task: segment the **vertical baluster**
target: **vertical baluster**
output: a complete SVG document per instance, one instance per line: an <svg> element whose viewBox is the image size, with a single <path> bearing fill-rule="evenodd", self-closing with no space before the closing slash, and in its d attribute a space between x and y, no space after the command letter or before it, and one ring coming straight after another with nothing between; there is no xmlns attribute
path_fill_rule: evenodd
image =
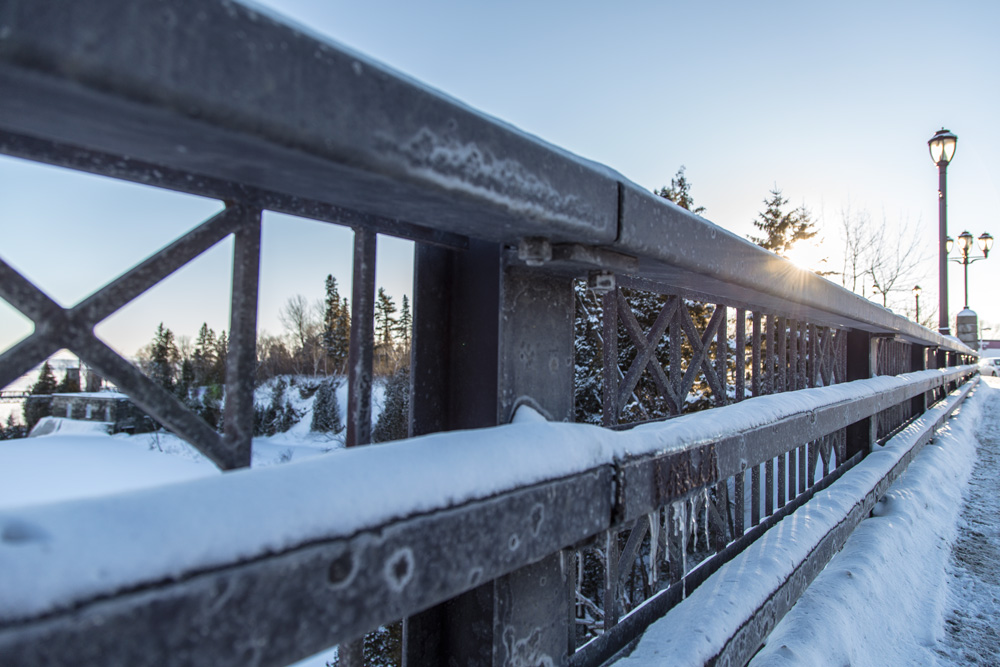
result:
<svg viewBox="0 0 1000 667"><path fill-rule="evenodd" d="M245 224L235 233L229 343L226 365L226 402L224 410L224 446L239 466L250 466L254 415L253 390L256 365L256 338L261 229L261 213L259 209L242 209Z"/></svg>
<svg viewBox="0 0 1000 667"><path fill-rule="evenodd" d="M348 410L345 443L346 447L366 445L371 442L371 395L374 335L374 310L377 233L366 229L354 229L354 240L351 331L348 355ZM341 664L345 667L363 667L363 638L340 644Z"/></svg>
<svg viewBox="0 0 1000 667"><path fill-rule="evenodd" d="M777 363L777 370L778 374L776 391L781 392L787 391L787 366L788 360L787 339L787 320L782 317L778 318Z"/></svg>
<svg viewBox="0 0 1000 667"><path fill-rule="evenodd" d="M788 363L788 375L787 379L786 390L793 391L801 388L797 386L798 377L798 344L797 340L798 330L798 324L796 320L789 320Z"/></svg>
<svg viewBox="0 0 1000 667"><path fill-rule="evenodd" d="M798 493L800 494L805 492L807 488L807 479L806 475L807 461L807 443L800 446L798 449L797 457L798 461Z"/></svg>
<svg viewBox="0 0 1000 667"><path fill-rule="evenodd" d="M810 324L808 328L808 347L807 384L808 388L817 386L817 378L819 371L819 364L817 360L818 350L818 330L816 324Z"/></svg>
<svg viewBox="0 0 1000 667"><path fill-rule="evenodd" d="M746 313L745 309L736 308L736 340L734 380L735 388L735 400L738 402L744 400L745 396L746 342Z"/></svg>
<svg viewBox="0 0 1000 667"><path fill-rule="evenodd" d="M760 465L754 465L751 470L751 525L755 526L760 523L761 513L760 498L761 494L760 481Z"/></svg>
<svg viewBox="0 0 1000 667"><path fill-rule="evenodd" d="M675 395L679 400L678 413L682 412L686 404L685 397L682 393L684 371L681 366L682 354L681 342L683 337L682 328L682 309L688 308L686 300L678 296L679 303L669 326L669 362L668 377Z"/></svg>
<svg viewBox="0 0 1000 667"><path fill-rule="evenodd" d="M348 413L345 442L347 448L371 443L371 393L374 335L374 312L377 233L366 229L355 229L354 234L354 244L351 331L348 368Z"/></svg>
<svg viewBox="0 0 1000 667"><path fill-rule="evenodd" d="M762 386L761 379L761 316L759 312L753 312L752 318L752 395L756 397L761 395Z"/></svg>
<svg viewBox="0 0 1000 667"><path fill-rule="evenodd" d="M734 491L735 513L734 520L735 524L734 535L734 539L741 537L745 531L745 471L740 471L734 477Z"/></svg>
<svg viewBox="0 0 1000 667"><path fill-rule="evenodd" d="M605 565L604 616L604 631L607 632L618 623L619 616L618 605L618 597L619 575L618 565L620 557L617 532L613 530L606 531L605 550L606 559Z"/></svg>
<svg viewBox="0 0 1000 667"><path fill-rule="evenodd" d="M602 423L606 427L618 424L620 409L618 398L619 371L618 362L618 286L602 295L603 354Z"/></svg>
<svg viewBox="0 0 1000 667"><path fill-rule="evenodd" d="M796 383L798 389L802 389L807 387L807 346L808 338L807 334L808 328L808 324L804 322L800 322L798 327L799 331L798 342L799 342L798 359L798 377Z"/></svg>
<svg viewBox="0 0 1000 667"><path fill-rule="evenodd" d="M774 512L774 502L775 488L774 471L775 463L774 459L769 459L764 462L765 470L765 517L772 515Z"/></svg>
<svg viewBox="0 0 1000 667"><path fill-rule="evenodd" d="M777 474L778 494L778 509L782 508L786 503L786 473L787 475L786 469L787 453L782 453L777 459L778 470Z"/></svg>
<svg viewBox="0 0 1000 667"><path fill-rule="evenodd" d="M774 315L768 315L766 323L766 334L764 355L765 363L765 393L772 394L776 392L775 381L775 368L776 364L775 343L775 335L776 319Z"/></svg>
<svg viewBox="0 0 1000 667"><path fill-rule="evenodd" d="M727 381L728 349L728 330L727 307L724 305L718 305L717 308L721 314L721 322L717 333L716 342L716 374L717 374L722 393L717 402L717 405L724 405L728 403L728 385Z"/></svg>

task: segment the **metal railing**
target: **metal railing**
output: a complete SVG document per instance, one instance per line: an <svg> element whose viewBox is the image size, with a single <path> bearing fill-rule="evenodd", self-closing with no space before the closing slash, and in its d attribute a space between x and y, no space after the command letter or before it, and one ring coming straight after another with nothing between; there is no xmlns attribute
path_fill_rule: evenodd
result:
<svg viewBox="0 0 1000 667"><path fill-rule="evenodd" d="M0 12L0 153L220 199L226 209L76 305L65 309L0 259L0 296L34 322L34 333L0 355L0 386L9 383L62 347L67 348L223 469L247 467L250 459L261 210L273 210L351 227L354 245L347 446L370 443L375 250L379 233L416 241L409 441L356 450L286 469L245 471L132 496L0 513L0 653L18 664L158 664L166 651L176 664L284 664L406 616L404 660L409 663L600 664L719 566L975 372L972 351L772 255L598 166L520 133L364 58L229 0L10 0ZM235 237L224 432L222 436L94 336L94 326L230 234ZM574 410L574 327L580 278L601 291L604 425L571 424ZM696 382L715 408L654 424L622 426L624 408L652 399L638 417L679 416ZM646 330L629 309L628 293L657 293L660 305ZM116 516L142 527L132 538L142 558L116 553ZM168 522L163 510L196 499L198 522ZM273 490L320 501L326 510L302 524L303 505ZM248 514L264 494L273 510L265 522ZM508 424L522 407L549 419ZM17 581L55 581L19 597ZM619 366L619 343L637 349L632 364ZM693 547L690 527L708 532L707 544ZM351 485L352 474L375 479L367 488ZM704 307L705 325L690 315L694 302Z"/></svg>

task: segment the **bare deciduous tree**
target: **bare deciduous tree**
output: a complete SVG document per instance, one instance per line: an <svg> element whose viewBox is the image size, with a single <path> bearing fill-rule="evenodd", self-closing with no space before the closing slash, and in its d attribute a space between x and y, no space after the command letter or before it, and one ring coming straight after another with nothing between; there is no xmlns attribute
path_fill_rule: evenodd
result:
<svg viewBox="0 0 1000 667"><path fill-rule="evenodd" d="M923 276L919 269L924 259L918 236L908 220L904 219L892 227L883 212L881 223L873 223L872 216L865 210L854 211L849 204L841 212L841 228L844 246L842 284L853 292L880 299L883 306L889 307L891 295L904 295L908 299L912 288Z"/></svg>

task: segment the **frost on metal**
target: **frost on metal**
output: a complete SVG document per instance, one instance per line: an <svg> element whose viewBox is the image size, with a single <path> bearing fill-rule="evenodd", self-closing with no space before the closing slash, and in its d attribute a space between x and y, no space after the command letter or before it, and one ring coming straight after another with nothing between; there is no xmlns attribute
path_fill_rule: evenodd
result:
<svg viewBox="0 0 1000 667"><path fill-rule="evenodd" d="M567 224L590 227L595 212L575 195L561 193L538 169L531 169L517 160L496 156L491 150L471 141L465 141L453 136L441 136L425 126L411 137L399 143L388 137L383 137L383 148L400 156L411 171L448 189L486 198L504 207L514 214L533 218L554 219Z"/></svg>

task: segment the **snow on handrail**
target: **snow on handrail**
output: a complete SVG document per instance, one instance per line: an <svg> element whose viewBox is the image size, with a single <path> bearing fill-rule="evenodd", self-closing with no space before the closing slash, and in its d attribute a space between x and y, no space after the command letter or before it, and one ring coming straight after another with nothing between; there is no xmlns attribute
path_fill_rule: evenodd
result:
<svg viewBox="0 0 1000 667"><path fill-rule="evenodd" d="M1 511L0 519L0 622L10 623L72 607L91 599L293 550L318 542L346 538L415 517L424 516L547 482L638 459L671 454L758 430L826 408L845 408L898 389L917 394L969 374L975 367L967 366L865 380L750 399L744 402L620 432L583 424L553 423L538 419L519 419L508 425L487 429L441 433L380 445L339 451L326 456L272 468L245 470L119 495ZM850 412L851 420L874 414L880 407L873 403L866 413Z"/></svg>

